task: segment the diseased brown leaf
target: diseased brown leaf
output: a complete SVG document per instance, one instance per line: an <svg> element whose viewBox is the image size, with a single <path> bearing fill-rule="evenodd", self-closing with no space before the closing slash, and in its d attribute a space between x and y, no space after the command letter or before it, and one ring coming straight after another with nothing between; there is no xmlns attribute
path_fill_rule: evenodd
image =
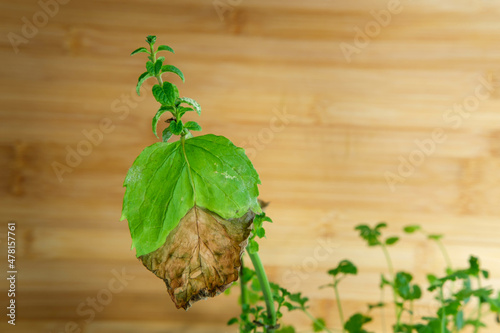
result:
<svg viewBox="0 0 500 333"><path fill-rule="evenodd" d="M217 295L222 292L238 279L239 270L241 266L241 256L246 246L251 230L251 226L255 213L249 212L239 219L225 220L216 214L202 208L194 206L179 223L175 229L171 231L162 247L150 253L139 258L146 267L165 282L169 293L177 308L187 309L196 301Z"/></svg>

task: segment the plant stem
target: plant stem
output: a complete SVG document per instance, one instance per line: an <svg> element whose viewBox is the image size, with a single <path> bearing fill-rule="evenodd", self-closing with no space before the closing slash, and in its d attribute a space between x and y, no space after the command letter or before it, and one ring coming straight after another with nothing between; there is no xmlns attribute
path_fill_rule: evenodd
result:
<svg viewBox="0 0 500 333"><path fill-rule="evenodd" d="M248 307L248 290L246 280L244 283L243 279L244 265L243 258L241 258L240 276L241 306L242 312L241 319L244 320L248 320L248 313L247 315ZM240 333L244 332L243 327L243 323L240 323Z"/></svg>
<svg viewBox="0 0 500 333"><path fill-rule="evenodd" d="M443 333L447 332L445 330L447 325L446 320L446 311L444 305L444 299L443 286L441 286L439 290L440 294L440 299L443 312L441 315L441 332Z"/></svg>
<svg viewBox="0 0 500 333"><path fill-rule="evenodd" d="M452 268L452 263L449 255L447 251L442 242L438 239L436 240L435 240L445 260L447 267L447 269L451 270Z"/></svg>
<svg viewBox="0 0 500 333"><path fill-rule="evenodd" d="M304 308L302 308L302 311L315 323L317 323L322 326L322 329L327 332L332 333L334 333L333 332L329 330L329 329L319 322L317 320L311 313ZM344 329L342 329L342 332L344 332Z"/></svg>
<svg viewBox="0 0 500 333"><path fill-rule="evenodd" d="M344 318L342 305L340 301L340 297L338 289L338 281L336 277L334 275L334 282L333 286L336 298L337 305L339 313L340 323L341 321L341 328L342 326L341 332L343 333L345 332L345 328L344 327L345 323Z"/></svg>
<svg viewBox="0 0 500 333"><path fill-rule="evenodd" d="M388 265L390 276L391 274L391 279L394 280L394 271L391 258L390 257L389 253L385 244L381 244L382 249L384 253Z"/></svg>
<svg viewBox="0 0 500 333"><path fill-rule="evenodd" d="M386 314L385 307L384 305L381 309L382 313L382 317L381 319L382 325L382 329L383 333L386 333ZM381 303L384 304L385 304L385 290L383 286L382 285L381 292Z"/></svg>
<svg viewBox="0 0 500 333"><path fill-rule="evenodd" d="M241 258L240 277L240 283L241 299L241 303L242 307L247 304L248 304L248 290L246 284L247 283L243 281L243 277L244 265L243 258Z"/></svg>
<svg viewBox="0 0 500 333"><path fill-rule="evenodd" d="M156 56L154 52L154 47L151 43L150 45L150 49L151 55L153 59L153 64L155 64L156 60ZM156 75L156 77L160 86L164 85L163 84L162 77L161 78L161 73L160 73Z"/></svg>
<svg viewBox="0 0 500 333"><path fill-rule="evenodd" d="M399 329L401 315L399 313L397 303L397 297L394 285L395 283L395 276L392 261L390 257L390 255L385 244L381 243L381 246L385 256L388 266L389 272L391 276L392 286L393 299L395 308L395 312L396 318L397 320L395 325L396 329Z"/></svg>
<svg viewBox="0 0 500 333"><path fill-rule="evenodd" d="M267 311L267 315L271 326L276 326L276 312L273 297L268 279L266 274L261 260L257 252L251 254L249 250L248 253L253 264L259 283L261 287L266 305ZM267 332L271 333L276 330L273 328L269 328L265 327L263 332Z"/></svg>
<svg viewBox="0 0 500 333"><path fill-rule="evenodd" d="M480 323L482 313L482 306L481 297L478 297L478 309L477 322L474 331L474 333L476 333L479 331ZM478 278L478 288L481 289L481 279L479 275L478 274L477 280Z"/></svg>

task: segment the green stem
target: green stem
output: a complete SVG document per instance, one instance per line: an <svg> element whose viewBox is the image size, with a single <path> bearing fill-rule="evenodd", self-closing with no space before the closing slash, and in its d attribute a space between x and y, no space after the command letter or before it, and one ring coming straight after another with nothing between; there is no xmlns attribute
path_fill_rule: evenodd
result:
<svg viewBox="0 0 500 333"><path fill-rule="evenodd" d="M322 328L325 331L330 333L334 333L333 332L323 325L321 322L317 321L317 317L316 319L307 309L303 308L302 307L302 311L315 323L319 324ZM341 331L344 332L344 330Z"/></svg>
<svg viewBox="0 0 500 333"><path fill-rule="evenodd" d="M397 301L397 297L396 292L394 287L395 281L395 276L392 261L390 257L390 255L385 244L381 243L381 246L385 256L387 263L390 275L391 275L392 286L391 286L393 297L394 304L395 308L395 313L397 320L396 324L396 328L399 328L400 322L400 315L398 310Z"/></svg>
<svg viewBox="0 0 500 333"><path fill-rule="evenodd" d="M242 307L247 304L248 304L248 290L246 284L243 280L244 263L243 258L241 258L240 277L240 283L241 299L241 303Z"/></svg>
<svg viewBox="0 0 500 333"><path fill-rule="evenodd" d="M153 64L155 64L156 60L156 56L154 51L154 47L153 44L150 44L150 49L151 55L153 59ZM160 73L156 75L157 80L160 86L164 85L163 84L162 77L161 78L161 73Z"/></svg>
<svg viewBox="0 0 500 333"><path fill-rule="evenodd" d="M261 260L257 252L251 254L249 250L248 253L253 264L259 283L261 287L266 305L267 310L267 314L269 322L269 326L273 327L276 326L276 312L273 297L268 279L266 274ZM264 332L272 333L276 329L272 328L265 327Z"/></svg>
<svg viewBox="0 0 500 333"><path fill-rule="evenodd" d="M482 298L478 297L478 309L477 322L474 331L474 333L477 333L479 330L482 312L482 304L481 299ZM478 278L478 288L481 289L481 279L479 275L478 274L477 280Z"/></svg>
<svg viewBox="0 0 500 333"><path fill-rule="evenodd" d="M441 306L443 310L442 316L441 319L441 332L444 333L447 331L445 330L447 325L446 320L446 311L444 307L444 299L443 286L441 286L439 290L440 292L440 296Z"/></svg>
<svg viewBox="0 0 500 333"><path fill-rule="evenodd" d="M248 318L248 313L247 315L248 307L248 292L247 283L243 281L243 277L244 265L243 258L241 258L240 277L240 287L241 297L242 319L247 320ZM240 327L240 333L243 333L243 325L241 322Z"/></svg>
<svg viewBox="0 0 500 333"><path fill-rule="evenodd" d="M438 239L436 240L435 240L445 260L447 267L447 269L452 270L452 264L451 259L447 251L442 242Z"/></svg>
<svg viewBox="0 0 500 333"><path fill-rule="evenodd" d="M333 286L336 298L337 306L338 308L341 325L342 329L341 330L342 333L346 332L344 327L345 323L344 318L342 305L340 301L340 297L338 289L338 281L336 277L334 275L334 282Z"/></svg>
<svg viewBox="0 0 500 333"><path fill-rule="evenodd" d="M382 322L382 329L383 333L386 333L386 314L385 307L384 305L381 309L382 313L381 324ZM385 290L383 286L382 285L381 292L381 303L384 304L385 304L385 299L384 294L385 296Z"/></svg>

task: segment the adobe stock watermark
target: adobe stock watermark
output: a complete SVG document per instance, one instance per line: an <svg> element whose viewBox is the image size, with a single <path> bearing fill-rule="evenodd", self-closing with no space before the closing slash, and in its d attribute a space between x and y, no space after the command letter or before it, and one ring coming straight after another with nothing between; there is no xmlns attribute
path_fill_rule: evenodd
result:
<svg viewBox="0 0 500 333"><path fill-rule="evenodd" d="M237 7L244 1L242 0L214 0L212 3L215 10L221 22L224 22L225 20L226 13L230 12L229 13L234 11L236 7Z"/></svg>
<svg viewBox="0 0 500 333"><path fill-rule="evenodd" d="M81 319L79 322L73 321L66 322L62 331L55 332L51 331L50 333L80 333L84 332L84 326L88 324L94 320L97 314L102 312L106 307L110 305L115 295L122 292L128 286L129 282L135 279L135 276L126 274L125 268L122 268L121 273L114 269L111 272L113 276L108 282L106 288L100 289L94 297L88 297L77 306L76 313Z"/></svg>
<svg viewBox="0 0 500 333"><path fill-rule="evenodd" d="M312 255L304 258L302 260L299 265L294 265L291 269L287 269L283 274L281 278L282 282L287 285L287 288L298 289L303 281L308 279L311 273L319 267L319 263L328 260L340 245L336 243L330 237L325 239L319 239L316 246L314 247Z"/></svg>
<svg viewBox="0 0 500 333"><path fill-rule="evenodd" d="M19 51L19 46L28 43L39 34L39 29L43 28L48 24L49 20L58 14L61 5L64 5L70 2L70 0L39 0L37 3L40 9L35 12L30 18L24 16L20 19L23 23L20 29L20 34L13 32L8 32L7 37L16 55Z"/></svg>
<svg viewBox="0 0 500 333"><path fill-rule="evenodd" d="M426 138L416 139L414 141L415 148L406 156L398 155L398 166L396 172L388 171L384 172L384 177L391 192L395 192L397 185L404 182L408 178L412 176L418 168L422 166L429 156L435 152L438 146L446 141L448 137L446 131L443 127L433 128ZM475 88L473 93L467 96L460 102L445 110L442 116L443 121L446 125L450 125L454 129L458 129L466 119L468 119L479 107L481 102L487 100L495 90L492 84L492 75L486 77L482 76L477 80L479 81Z"/></svg>
<svg viewBox="0 0 500 333"><path fill-rule="evenodd" d="M357 26L353 27L355 34L352 44L344 42L339 45L341 51L345 59L349 63L351 63L353 55L361 53L364 49L368 47L373 39L380 35L382 29L388 26L392 21L393 16L399 14L404 10L400 0L390 0L387 4L386 9L382 9L378 11L371 10L370 15L374 18L365 24L363 29Z"/></svg>
<svg viewBox="0 0 500 333"><path fill-rule="evenodd" d="M141 89L141 96L138 96L134 87L128 94L122 94L120 98L115 99L110 105L110 109L113 114L112 117L105 117L101 119L96 127L82 130L81 133L84 138L75 144L66 146L66 153L64 161L54 161L50 164L59 182L63 182L65 173L71 173L83 162L84 158L88 156L93 152L94 148L98 147L103 141L105 136L113 132L116 128L117 121L123 121L129 116L130 111L138 107L139 103L143 101L147 96L151 88L152 84L146 82Z"/></svg>
<svg viewBox="0 0 500 333"><path fill-rule="evenodd" d="M275 108L272 111L274 115L273 115L269 121L269 125L261 129L257 134L249 136L246 140L242 142L239 146L245 149L247 156L251 159L255 158L260 151L264 150L267 145L271 143L274 139L276 134L281 132L285 130L286 126L289 125L292 120L296 118L296 115L291 114L287 112L287 107L283 106L281 109Z"/></svg>

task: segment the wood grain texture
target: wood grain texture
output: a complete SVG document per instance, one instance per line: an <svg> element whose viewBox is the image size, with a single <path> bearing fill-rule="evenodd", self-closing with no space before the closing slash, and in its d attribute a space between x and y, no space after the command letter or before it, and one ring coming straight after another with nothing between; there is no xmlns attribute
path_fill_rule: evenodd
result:
<svg viewBox="0 0 500 333"><path fill-rule="evenodd" d="M205 133L223 134L245 149L262 177L261 198L272 202L267 211L276 223L267 226L267 238L261 242L261 255L271 279L312 298L312 312L327 319L329 326L338 327L334 295L316 287L329 282L325 272L347 257L359 266L360 274L341 283L346 314L364 310L367 302L379 302L378 275L386 270L382 252L366 248L354 231L356 224L388 221L391 233L399 233L404 224L422 224L429 232L446 234L445 243L456 267L465 266L470 253L477 255L491 272L491 285L500 288L500 84L500 3L476 0L401 1L401 11L377 30L373 12L387 11L390 1L287 0L263 0L221 1L227 8L220 17L212 0L126 1L103 0L69 1L15 51L7 36L10 32L22 36L23 16L31 21L42 9L36 0L0 1L0 195L2 271L6 262L6 221L18 222L18 325L14 328L0 321L0 332L63 332L70 321L85 333L110 332L235 332L224 323L238 312L235 293L198 303L187 312L174 309L162 282L141 266L131 249L126 222L119 222L125 172L142 149L156 141L149 127L157 106L149 91L137 98L133 89L146 57L129 55L151 33L177 51L166 60L181 69L187 78L184 84L172 76L182 95L195 98L204 108L199 122ZM424 282L426 272L442 270L444 263L436 246L425 241L424 236L407 237L391 252L396 268L415 272L417 281ZM54 161L65 165L69 149L84 152L59 179L53 169ZM310 328L308 318L292 313L285 318L307 332ZM417 315L427 315L437 307L430 297L416 307ZM356 31L373 26L367 41L356 40ZM358 48L348 62L340 47L347 44ZM388 172L400 177L391 189L386 179ZM94 310L85 303L91 298L102 300ZM0 298L4 305L7 283L2 279ZM437 129L446 139L429 143ZM415 164L407 170L399 164L411 158ZM491 317L487 333L499 331ZM370 328L381 333L381 323L378 318ZM87 145L85 133L92 134L96 144Z"/></svg>

